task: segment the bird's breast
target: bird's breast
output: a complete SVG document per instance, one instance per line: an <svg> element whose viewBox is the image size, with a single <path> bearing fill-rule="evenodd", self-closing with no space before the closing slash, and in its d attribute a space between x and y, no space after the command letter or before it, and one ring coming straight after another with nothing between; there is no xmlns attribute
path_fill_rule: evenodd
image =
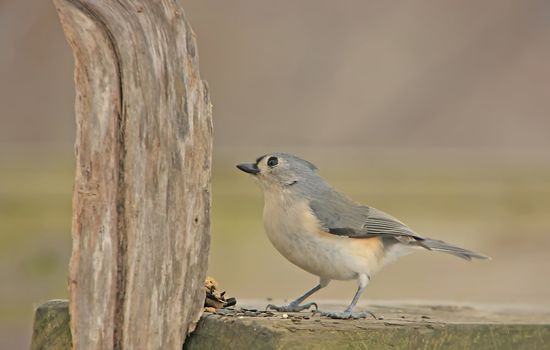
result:
<svg viewBox="0 0 550 350"><path fill-rule="evenodd" d="M356 272L351 270L347 261L346 251L350 243L349 238L337 236L325 232L317 219L310 210L307 201L286 201L284 197L278 198L266 198L263 217L266 233L271 242L278 251L290 261L299 267L315 275L335 279L351 279L356 277Z"/></svg>

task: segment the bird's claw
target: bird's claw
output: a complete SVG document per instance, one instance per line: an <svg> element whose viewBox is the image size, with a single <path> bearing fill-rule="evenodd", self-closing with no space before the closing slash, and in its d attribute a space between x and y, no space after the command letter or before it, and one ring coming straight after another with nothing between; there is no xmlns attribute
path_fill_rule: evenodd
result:
<svg viewBox="0 0 550 350"><path fill-rule="evenodd" d="M357 319L368 318L366 317L371 316L375 319L377 319L376 315L369 311L365 311L359 312L354 313L350 311L338 312L326 312L322 311L319 313L323 316L335 319Z"/></svg>
<svg viewBox="0 0 550 350"><path fill-rule="evenodd" d="M316 311L318 310L318 306L316 302L312 302L301 305L291 303L287 305L279 306L271 304L267 304L266 310L270 310L271 309L280 312L299 312L310 308L314 305Z"/></svg>

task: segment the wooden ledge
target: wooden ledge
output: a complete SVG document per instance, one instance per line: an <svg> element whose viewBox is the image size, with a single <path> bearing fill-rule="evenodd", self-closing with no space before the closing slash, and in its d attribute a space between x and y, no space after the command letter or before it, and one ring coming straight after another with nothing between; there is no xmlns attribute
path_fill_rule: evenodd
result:
<svg viewBox="0 0 550 350"><path fill-rule="evenodd" d="M550 308L541 308L533 306L473 305L457 304L431 305L408 302L378 302L369 308L379 319L335 320L310 312L290 313L264 312L265 303L251 302L233 309L225 309L216 314L204 313L195 332L186 339L185 349L373 349L414 349L418 348L441 349L537 349L550 348ZM34 329L32 349L70 349L70 339L67 302L57 300L45 303L37 309ZM344 304L320 302L324 310L343 310Z"/></svg>

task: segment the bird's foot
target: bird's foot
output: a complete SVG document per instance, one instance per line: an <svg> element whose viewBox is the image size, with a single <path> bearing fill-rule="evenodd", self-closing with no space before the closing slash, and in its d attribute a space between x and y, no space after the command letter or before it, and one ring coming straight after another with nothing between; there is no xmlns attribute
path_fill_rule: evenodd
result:
<svg viewBox="0 0 550 350"><path fill-rule="evenodd" d="M300 312L300 311L308 309L314 306L317 311L318 309L318 305L314 302L304 304L300 305L296 303L291 303L287 305L279 306L274 305L272 304L268 304L266 308L266 310L270 310L271 309L280 312Z"/></svg>
<svg viewBox="0 0 550 350"><path fill-rule="evenodd" d="M371 312L369 311L355 312L355 313L345 310L347 311L341 312L327 312L321 311L320 314L327 317L335 319L357 319L368 318L366 317L371 316L376 319L378 318Z"/></svg>

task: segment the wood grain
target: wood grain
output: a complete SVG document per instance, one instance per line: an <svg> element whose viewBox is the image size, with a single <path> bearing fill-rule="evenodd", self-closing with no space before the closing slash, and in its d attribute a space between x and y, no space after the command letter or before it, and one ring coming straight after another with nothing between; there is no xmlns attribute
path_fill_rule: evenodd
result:
<svg viewBox="0 0 550 350"><path fill-rule="evenodd" d="M74 349L181 349L187 332L200 317L204 296L203 283L207 266L210 237L210 192L212 137L211 105L207 85L200 79L195 36L185 18L181 5L176 1L160 1L54 0L65 34L73 52L75 64L76 112L77 130L75 150L77 161L73 200L73 247L69 276L71 327Z"/></svg>

